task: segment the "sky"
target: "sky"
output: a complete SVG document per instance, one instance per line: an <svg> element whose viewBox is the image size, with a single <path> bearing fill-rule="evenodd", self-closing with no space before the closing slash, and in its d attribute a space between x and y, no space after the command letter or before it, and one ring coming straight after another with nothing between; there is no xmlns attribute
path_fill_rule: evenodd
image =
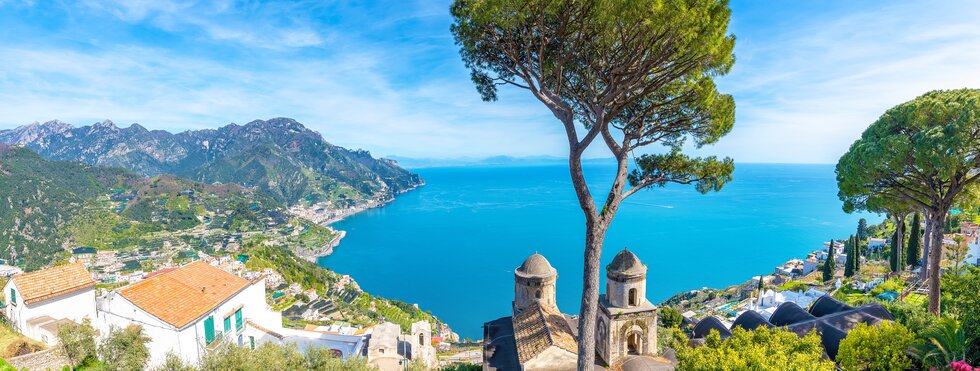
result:
<svg viewBox="0 0 980 371"><path fill-rule="evenodd" d="M374 155L425 158L567 155L563 130L553 116L524 89L504 88L497 102L482 102L471 83L450 32L449 1L351 1L267 2L120 0L38 1L0 0L0 129L57 119L81 126L108 119L123 127L133 123L174 132L279 117L292 117L341 147L369 149ZM887 109L933 89L980 88L980 2L848 1L732 1L731 31L737 38L733 71L717 80L720 91L735 96L736 118L734 130L715 145L691 150L694 154L728 156L739 162L834 163L863 130ZM591 157L608 157L599 147L587 153Z"/></svg>

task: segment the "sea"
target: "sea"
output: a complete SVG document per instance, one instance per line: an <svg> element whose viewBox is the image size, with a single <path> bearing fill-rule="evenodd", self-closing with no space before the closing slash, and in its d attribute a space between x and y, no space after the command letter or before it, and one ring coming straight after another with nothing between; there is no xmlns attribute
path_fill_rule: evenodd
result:
<svg viewBox="0 0 980 371"><path fill-rule="evenodd" d="M481 339L483 323L509 314L513 297L513 272L529 254L542 253L558 271L557 302L563 313L578 314L582 285L584 221L565 165L537 166L452 167L415 169L425 180L427 185L399 196L390 204L358 213L332 225L348 233L332 255L318 259L320 265L352 277L369 293L420 305L451 326L462 338ZM623 203L608 232L602 255L604 267L622 248L631 250L648 266L647 299L657 304L680 292L706 287L721 288L742 283L756 275L772 273L775 267L791 258L804 257L830 239L846 238L855 231L859 218L868 218L869 224L880 222L882 216L874 214L846 214L838 201L834 165L758 164L737 164L733 180L718 192L702 194L689 185L668 185L638 192ZM611 183L614 169L606 164L586 165L585 172L594 195L600 200Z"/></svg>

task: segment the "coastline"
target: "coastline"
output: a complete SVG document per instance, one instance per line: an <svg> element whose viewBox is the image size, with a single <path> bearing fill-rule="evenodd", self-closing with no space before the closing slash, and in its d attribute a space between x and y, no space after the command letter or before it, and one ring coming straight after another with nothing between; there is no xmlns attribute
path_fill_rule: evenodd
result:
<svg viewBox="0 0 980 371"><path fill-rule="evenodd" d="M400 191L392 193L389 197L369 200L345 209L337 210L331 210L320 204L308 206L294 206L289 208L289 212L294 215L303 218L327 228L335 234L334 238L325 245L319 248L302 251L296 251L297 255L311 262L316 263L319 258L331 255L334 249L340 245L347 232L333 228L330 224L338 222L363 211L384 206L394 201L397 195L403 194L416 189L426 184L424 180L420 180L420 183Z"/></svg>

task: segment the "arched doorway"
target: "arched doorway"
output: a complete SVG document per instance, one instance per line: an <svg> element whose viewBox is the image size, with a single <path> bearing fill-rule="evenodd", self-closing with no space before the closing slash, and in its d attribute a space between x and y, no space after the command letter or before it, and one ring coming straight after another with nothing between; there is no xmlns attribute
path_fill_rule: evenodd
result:
<svg viewBox="0 0 980 371"><path fill-rule="evenodd" d="M626 341L627 349L627 353L630 354L636 355L640 354L641 350L642 342L639 332L631 332L627 337Z"/></svg>

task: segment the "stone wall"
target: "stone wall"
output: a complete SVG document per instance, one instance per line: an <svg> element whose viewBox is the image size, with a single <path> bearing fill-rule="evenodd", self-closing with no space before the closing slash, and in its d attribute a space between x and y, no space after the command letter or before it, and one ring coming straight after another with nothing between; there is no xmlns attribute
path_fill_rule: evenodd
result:
<svg viewBox="0 0 980 371"><path fill-rule="evenodd" d="M7 359L7 362L17 369L42 370L61 370L64 366L68 365L68 361L55 349L50 349Z"/></svg>

